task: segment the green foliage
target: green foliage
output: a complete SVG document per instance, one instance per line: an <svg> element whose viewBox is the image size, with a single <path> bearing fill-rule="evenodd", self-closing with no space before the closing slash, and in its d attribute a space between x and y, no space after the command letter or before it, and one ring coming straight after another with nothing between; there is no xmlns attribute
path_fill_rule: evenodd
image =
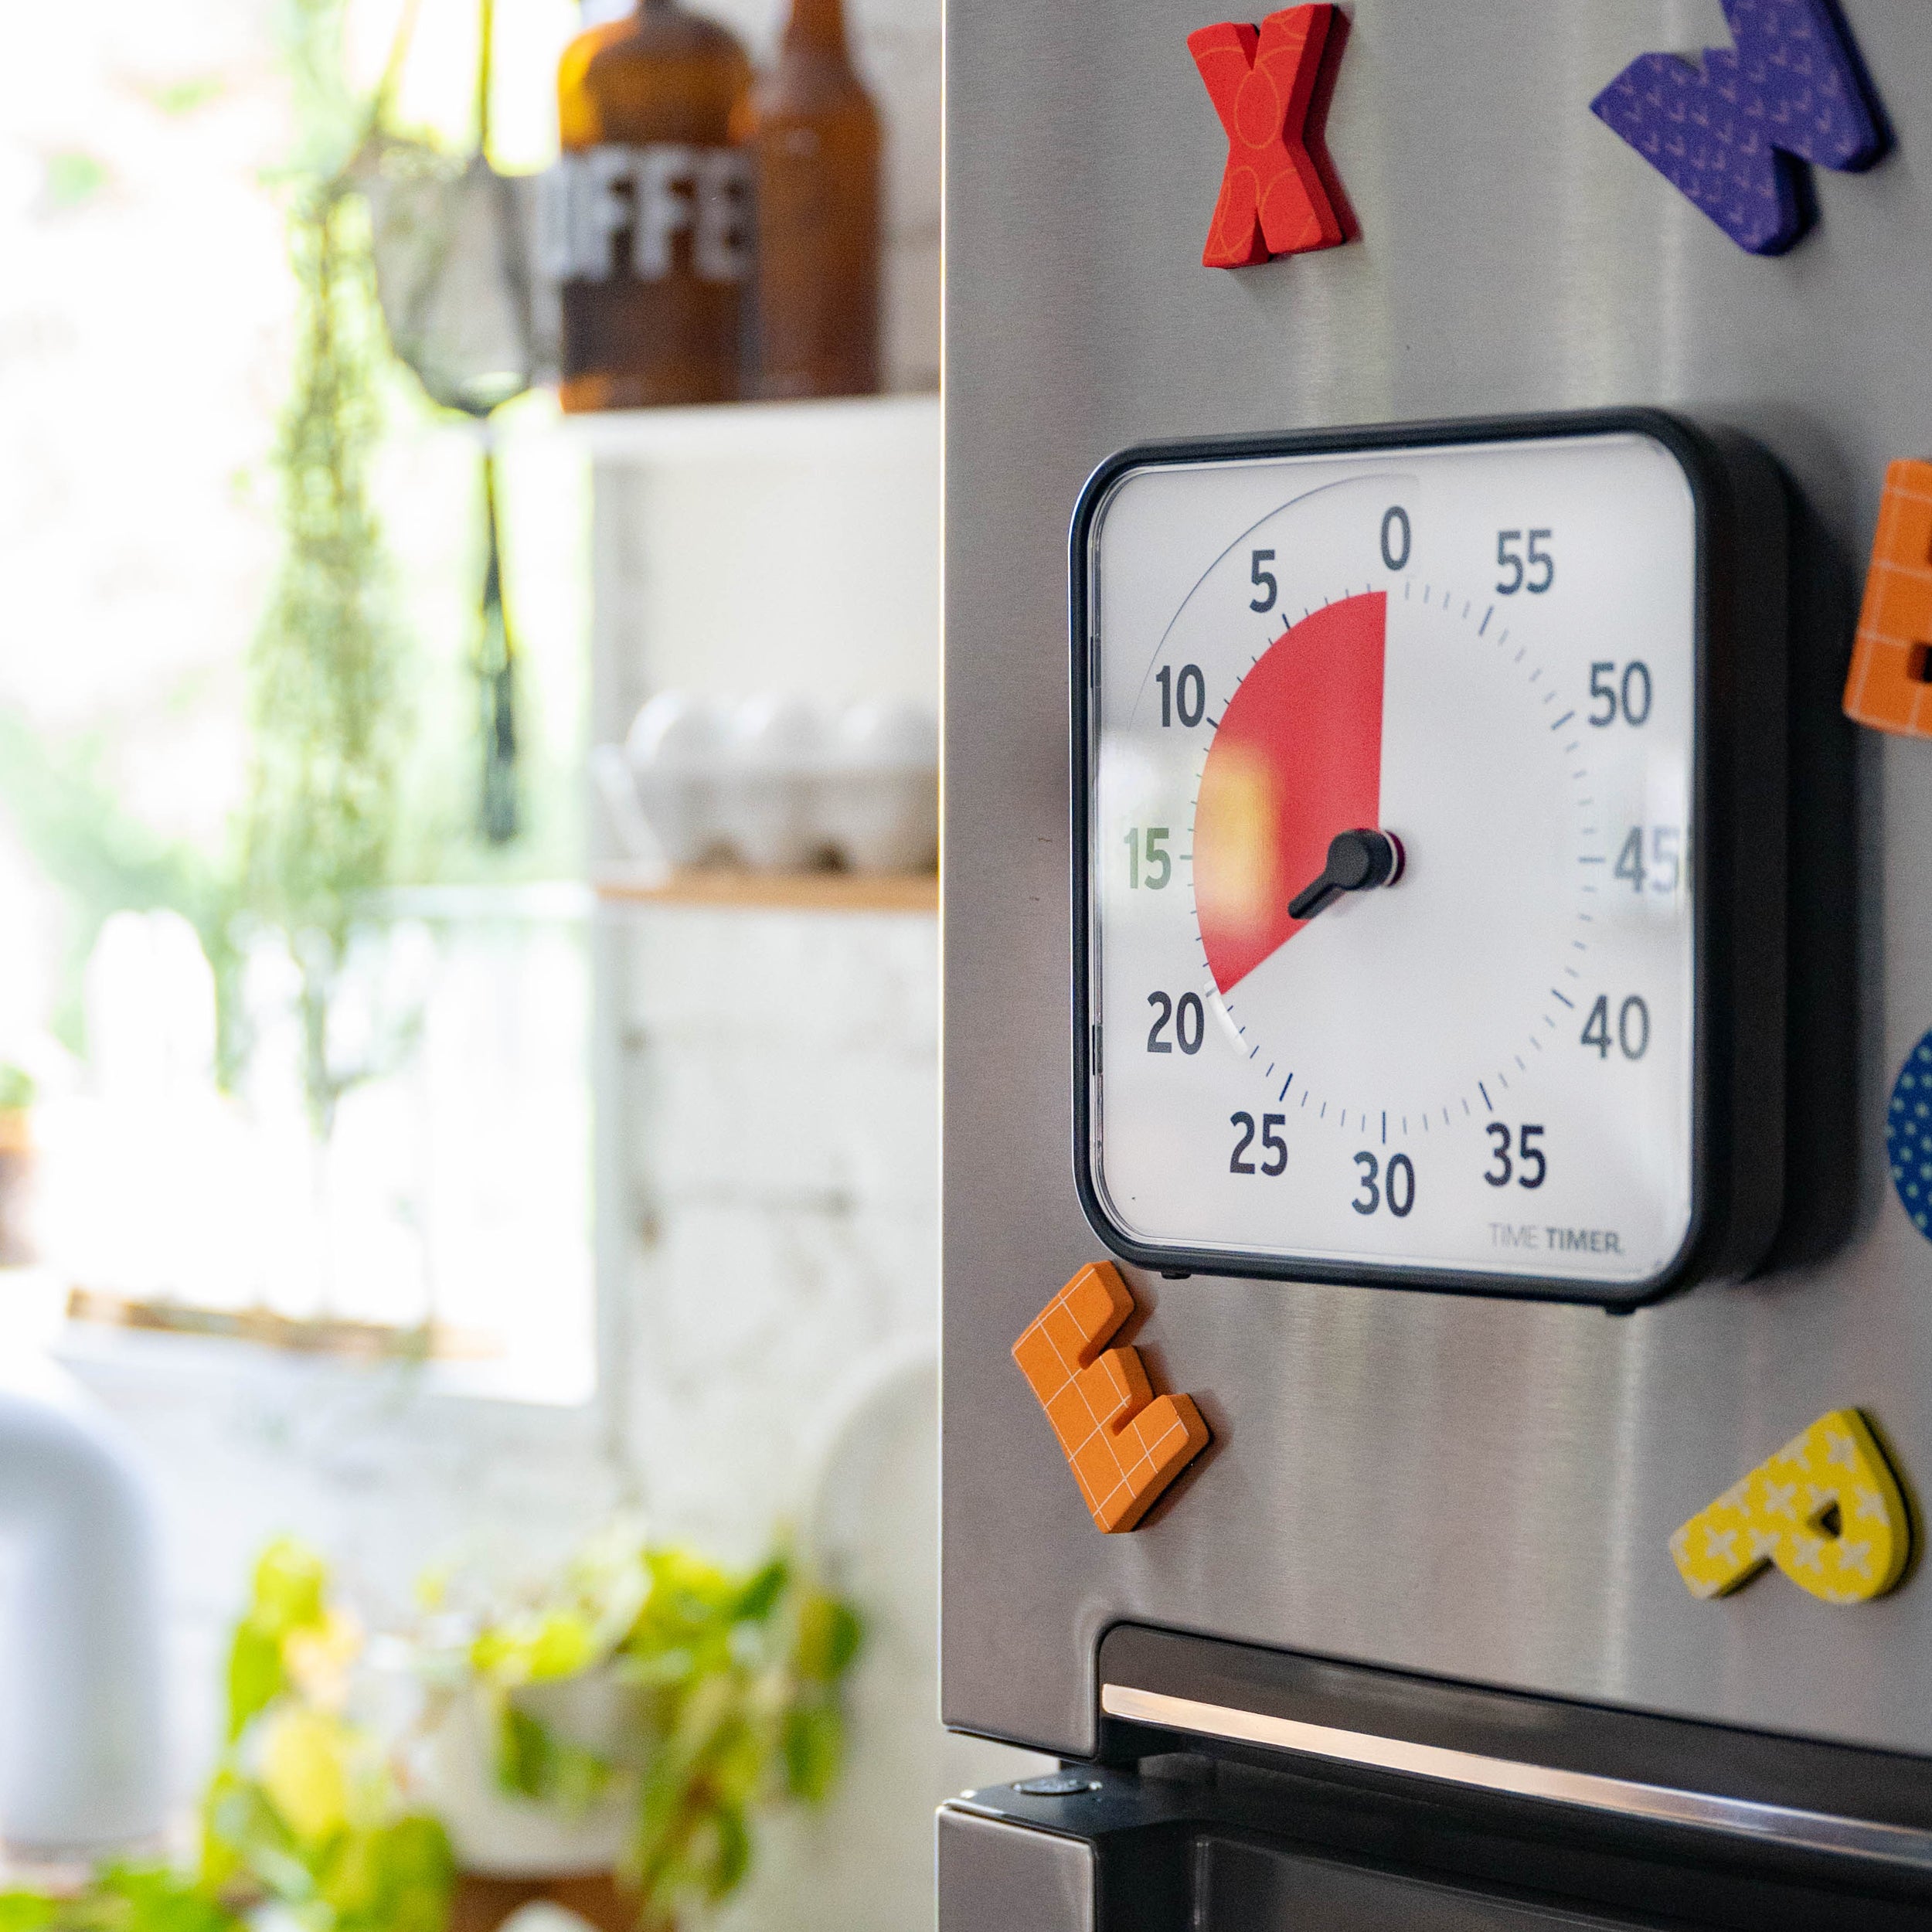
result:
<svg viewBox="0 0 1932 1932"><path fill-rule="evenodd" d="M194 926L216 975L221 1018L221 1070L225 1080L234 1070L241 1042L235 991L239 961L230 937L233 888L223 868L185 845L158 836L128 811L99 770L100 747L87 739L57 745L17 710L0 709L0 804L40 869L63 888L73 910L63 1005L56 1018L56 1032L77 1052L84 1047L80 995L84 962L106 918L116 910L168 909L179 913Z"/></svg>
<svg viewBox="0 0 1932 1932"><path fill-rule="evenodd" d="M839 1692L863 1640L854 1609L813 1585L782 1547L750 1571L734 1572L682 1549L652 1549L621 1530L597 1539L570 1563L551 1591L510 1615L473 1624L440 1677L446 1688L483 1692L496 1706L497 1777L506 1792L573 1815L621 1791L634 1818L626 1871L638 1895L641 1932L667 1932L730 1896L750 1871L759 1816L782 1802L821 1803L833 1788L845 1755ZM0 1892L0 1932L243 1932L244 1912L271 1900L304 1932L446 1932L456 1875L450 1840L438 1820L410 1808L383 1740L349 1714L349 1693L362 1641L356 1621L331 1595L328 1566L305 1544L281 1538L261 1553L228 1655L226 1743L202 1800L201 1863L192 1878L158 1868L108 1868L73 1897ZM563 1734L529 1707L532 1696L593 1670L606 1673L622 1699L624 1719L607 1755Z"/></svg>
<svg viewBox="0 0 1932 1932"><path fill-rule="evenodd" d="M615 1769L606 1757L563 1737L504 1696L500 1699L497 1726L496 1776L500 1786L507 1792L556 1805L576 1815L587 1811L609 1788Z"/></svg>
<svg viewBox="0 0 1932 1932"><path fill-rule="evenodd" d="M342 182L304 183L291 216L291 250L302 303L295 391L280 442L287 549L251 667L255 761L245 870L250 904L298 936L315 931L340 951L355 900L387 883L397 747L392 646L383 603L387 566L368 488L367 468L380 417L371 368L376 351L365 208Z"/></svg>
<svg viewBox="0 0 1932 1932"><path fill-rule="evenodd" d="M232 1744L253 1720L289 1689L284 1648L291 1635L323 1632L328 1626L326 1567L316 1553L293 1538L272 1541L257 1561L249 1607L239 1622L231 1642L226 1678L227 1706L226 1740Z"/></svg>
<svg viewBox="0 0 1932 1932"><path fill-rule="evenodd" d="M811 1593L800 1604L791 1657L799 1687L785 1720L784 1747L788 1785L795 1797L818 1803L828 1795L842 1762L845 1745L843 1718L838 1696L839 1682L855 1658L862 1641L862 1625L850 1605L821 1593Z"/></svg>
<svg viewBox="0 0 1932 1932"><path fill-rule="evenodd" d="M370 460L382 427L381 376L387 355L377 303L368 210L350 173L369 124L342 79L342 0L292 0L288 42L303 149L291 192L290 250L299 294L294 389L278 442L285 548L268 610L250 657L250 711L253 753L242 868L242 899L250 911L285 934L300 971L304 1088L313 1131L326 1138L345 1085L328 1054L328 1018L357 906L389 883L398 819L397 771L406 735L397 637L390 617L391 573L369 488Z"/></svg>
<svg viewBox="0 0 1932 1932"><path fill-rule="evenodd" d="M78 1048L80 969L105 917L121 908L178 910L194 923L215 972L221 1002L220 1073L230 1078L246 1047L236 993L237 913L284 934L299 971L304 1085L312 1129L326 1138L342 1093L362 1071L338 1069L328 1053L328 1019L356 910L390 881L398 820L397 771L408 735L399 641L389 618L390 572L369 490L369 464L383 427L383 382L390 364L376 302L368 213L350 174L372 115L345 83L340 43L344 0L287 0L285 40L297 106L297 152L283 181L298 299L296 368L277 444L284 553L250 663L250 774L239 855L209 859L151 833L120 804L87 744L56 751L19 716L0 714L0 798L43 870L65 888L77 909L61 1032ZM49 162L49 196L63 206L97 192L107 178L97 163L76 154ZM209 82L186 82L156 99L164 111L185 114L211 97Z"/></svg>
<svg viewBox="0 0 1932 1932"><path fill-rule="evenodd" d="M834 1788L845 1750L839 1689L860 1648L862 1627L855 1610L812 1585L782 1549L750 1572L734 1573L687 1551L606 1538L571 1566L554 1597L480 1630L468 1646L468 1667L498 1702L498 1782L514 1795L580 1810L621 1777L634 1790L635 1815L628 1862L645 1928L666 1927L730 1895L750 1869L757 1813L784 1800L821 1803ZM630 1700L621 1753L606 1759L559 1735L529 1708L527 1689L595 1668L607 1669Z"/></svg>
<svg viewBox="0 0 1932 1932"><path fill-rule="evenodd" d="M104 727L60 741L0 709L0 805L42 872L66 895L54 1032L83 1053L82 971L104 919L117 910L170 907L194 925L216 977L220 1080L231 1086L250 1046L240 991L240 946L262 928L284 935L300 971L301 1067L311 1125L326 1135L348 1085L392 1066L408 1039L387 1040L367 1064L346 1068L328 1053L329 1019L351 923L380 921L382 889L397 881L502 883L564 875L579 862L575 656L548 645L571 691L553 729L543 724L544 685L522 671L510 729L510 638L498 622L486 641L495 777L522 774L515 797L498 783L492 817L501 832L515 806L519 836L500 848L478 838L474 821L475 669L461 604L444 607L440 531L423 568L393 571L376 506L374 464L386 431L427 420L422 395L389 351L373 292L369 222L360 185L374 128L389 121L407 29L376 99L349 84L341 45L347 0L272 0L292 88L288 152L267 182L283 202L298 302L293 368L275 455L283 553L252 645L248 682L250 743L247 797L236 822L202 852L145 825L117 780L117 731L162 706L207 709L214 701L189 677L168 692L132 692ZM524 488L514 465L505 478L505 549L495 576L498 593L518 587L516 535L556 515L553 488ZM190 73L141 88L149 117L202 114L223 92L219 75ZM43 199L73 200L113 186L89 155L53 156ZM406 647L408 630L447 640L434 661ZM175 143L183 131L157 126L157 138ZM407 539L410 516L398 507L398 535Z"/></svg>
<svg viewBox="0 0 1932 1932"><path fill-rule="evenodd" d="M32 1106L36 1097L36 1083L30 1075L19 1067L8 1063L0 1063L0 1112L22 1111ZM0 1927L0 1932L5 1932L5 1927Z"/></svg>
<svg viewBox="0 0 1932 1932"><path fill-rule="evenodd" d="M289 1910L307 1932L444 1932L455 1881L454 1861L446 1833L438 1821L425 1815L403 1813L376 1821L350 1817L315 1833L298 1829L262 1784L227 1769L219 1774L205 1803L205 1879L213 1878L229 1897L270 1897Z"/></svg>
<svg viewBox="0 0 1932 1932"><path fill-rule="evenodd" d="M44 190L48 205L55 210L64 212L77 209L94 198L109 183L109 169L97 157L82 151L63 151L48 156L45 163Z"/></svg>
<svg viewBox="0 0 1932 1932"><path fill-rule="evenodd" d="M221 97L226 91L226 84L219 75L209 74L185 78L143 90L158 111L171 117L186 117Z"/></svg>
<svg viewBox="0 0 1932 1932"><path fill-rule="evenodd" d="M291 1911L307 1932L444 1932L455 1877L453 1854L440 1823L407 1807L379 1740L343 1713L351 1668L361 1648L354 1621L329 1600L327 1566L307 1546L286 1538L270 1544L256 1564L250 1600L231 1644L227 1675L227 1744L203 1801L202 1886L211 1896L238 1900L271 1898Z"/></svg>
<svg viewBox="0 0 1932 1932"><path fill-rule="evenodd" d="M21 1891L0 1893L0 1932L241 1932L241 1921L197 1884L164 1867L114 1866L95 1874L87 1886L73 1896L57 1897Z"/></svg>

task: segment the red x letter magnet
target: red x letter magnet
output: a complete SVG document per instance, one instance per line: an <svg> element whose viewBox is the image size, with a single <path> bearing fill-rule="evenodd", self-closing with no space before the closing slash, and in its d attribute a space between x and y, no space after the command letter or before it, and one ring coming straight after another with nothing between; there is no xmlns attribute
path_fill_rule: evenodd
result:
<svg viewBox="0 0 1932 1932"><path fill-rule="evenodd" d="M1267 16L1260 26L1229 22L1205 28L1189 36L1189 47L1226 131L1230 149L1203 260L1209 267L1231 268L1263 263L1273 257L1335 247L1345 238L1338 212L1311 148L1310 112L1336 10L1332 4L1299 5Z"/></svg>

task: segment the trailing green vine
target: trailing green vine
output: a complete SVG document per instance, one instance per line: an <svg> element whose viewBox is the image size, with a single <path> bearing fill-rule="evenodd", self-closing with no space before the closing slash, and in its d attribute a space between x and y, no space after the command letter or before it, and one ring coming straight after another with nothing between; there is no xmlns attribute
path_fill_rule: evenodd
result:
<svg viewBox="0 0 1932 1932"><path fill-rule="evenodd" d="M299 972L304 1090L313 1131L325 1140L351 1074L329 1056L328 1016L358 906L389 882L398 823L398 768L406 733L397 634L390 611L391 572L369 489L370 457L383 422L379 376L387 355L376 298L367 208L350 175L372 121L346 93L341 62L342 0L291 0L291 66L304 141L291 189L290 253L299 291L295 381L277 447L286 545L273 596L250 658L250 711L254 751L244 835L241 898L248 912L286 934Z"/></svg>

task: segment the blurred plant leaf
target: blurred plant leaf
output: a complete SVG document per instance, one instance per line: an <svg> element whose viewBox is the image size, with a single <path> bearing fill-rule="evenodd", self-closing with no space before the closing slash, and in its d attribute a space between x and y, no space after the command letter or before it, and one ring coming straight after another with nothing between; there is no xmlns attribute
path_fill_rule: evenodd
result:
<svg viewBox="0 0 1932 1932"><path fill-rule="evenodd" d="M94 1873L80 1889L56 1896L22 1890L0 1894L0 1932L241 1932L239 1920L193 1881L162 1866L111 1866Z"/></svg>
<svg viewBox="0 0 1932 1932"><path fill-rule="evenodd" d="M107 184L111 176L107 165L94 155L78 150L59 151L48 155L44 163L44 194L48 206L57 212L69 212L93 199Z"/></svg>
<svg viewBox="0 0 1932 1932"><path fill-rule="evenodd" d="M285 1645L290 1638L304 1631L323 1629L327 1623L325 1566L316 1553L296 1539L286 1538L271 1542L258 1559L252 1576L250 1602L231 1640L227 1673L227 1741L232 1744L254 1718L284 1692L287 1685Z"/></svg>
<svg viewBox="0 0 1932 1932"><path fill-rule="evenodd" d="M784 1740L787 1786L793 1795L808 1803L821 1803L830 1794L842 1765L845 1742L843 1716L835 1704L828 1702L798 1704L787 1713Z"/></svg>
<svg viewBox="0 0 1932 1932"><path fill-rule="evenodd" d="M259 1747L260 1781L267 1799L301 1842L319 1845L345 1830L349 1825L352 1738L340 1719L291 1702L267 1715Z"/></svg>
<svg viewBox="0 0 1932 1932"><path fill-rule="evenodd" d="M800 1676L813 1683L835 1683L851 1666L862 1645L863 1622L852 1606L818 1590L806 1594L798 1608L797 1636L793 1652L794 1665Z"/></svg>
<svg viewBox="0 0 1932 1932"><path fill-rule="evenodd" d="M567 1606L545 1611L509 1624L487 1630L479 1635L471 1649L471 1665L487 1680L504 1685L539 1683L577 1675L598 1658L600 1648L595 1624L580 1609Z"/></svg>
<svg viewBox="0 0 1932 1932"><path fill-rule="evenodd" d="M515 1795L552 1803L566 1811L580 1815L590 1809L610 1787L615 1768L602 1756L564 1736L505 1696L499 1716L497 1777L500 1787Z"/></svg>
<svg viewBox="0 0 1932 1932"><path fill-rule="evenodd" d="M224 1900L271 1899L291 1912L305 1932L444 1932L454 1881L454 1857L442 1824L409 1808L380 1740L345 1713L349 1676L361 1654L360 1625L331 1598L327 1565L306 1544L287 1538L270 1543L254 1566L250 1598L229 1654L229 1742L202 1798L200 1885L204 1895ZM185 1925L162 1932L210 1932Z"/></svg>
<svg viewBox="0 0 1932 1932"><path fill-rule="evenodd" d="M223 96L227 85L219 74L208 74L186 78L145 90L148 99L162 113L173 118L188 115Z"/></svg>

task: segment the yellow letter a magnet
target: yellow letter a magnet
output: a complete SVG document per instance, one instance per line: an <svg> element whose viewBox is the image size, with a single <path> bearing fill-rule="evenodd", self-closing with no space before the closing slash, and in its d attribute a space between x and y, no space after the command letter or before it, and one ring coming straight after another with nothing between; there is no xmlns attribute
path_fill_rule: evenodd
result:
<svg viewBox="0 0 1932 1932"><path fill-rule="evenodd" d="M1691 1594L1702 1600L1725 1595L1747 1583L1771 1563L1813 1596L1833 1605L1859 1603L1882 1596L1900 1579L1910 1553L1910 1519L1897 1481L1864 1418L1855 1409L1828 1413L1677 1530L1670 1540L1672 1554Z"/></svg>

